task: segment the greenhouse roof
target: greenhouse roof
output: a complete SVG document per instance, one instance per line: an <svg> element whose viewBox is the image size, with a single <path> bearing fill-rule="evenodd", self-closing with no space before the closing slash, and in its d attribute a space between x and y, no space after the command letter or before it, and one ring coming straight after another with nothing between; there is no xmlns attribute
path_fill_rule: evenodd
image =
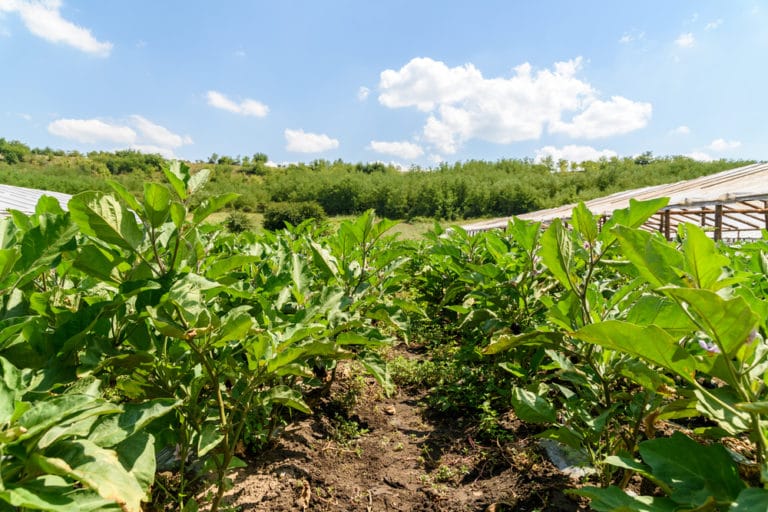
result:
<svg viewBox="0 0 768 512"><path fill-rule="evenodd" d="M644 226L645 230L662 231L668 238L676 233L677 225L685 222L697 224L712 232L715 239L743 239L760 238L760 229L768 229L768 163L759 163L685 181L625 191L584 202L591 212L602 217L608 217L616 210L628 207L630 199L647 200L664 197L669 197L668 206L656 213ZM557 218L568 220L575 204L523 214L518 218L547 223ZM505 228L510 217L464 225L464 229L471 233L494 229Z"/></svg>
<svg viewBox="0 0 768 512"><path fill-rule="evenodd" d="M0 216L8 215L8 209L18 210L26 214L33 214L38 201L42 196L50 196L58 200L62 208L66 210L68 201L73 196L62 193L0 184Z"/></svg>

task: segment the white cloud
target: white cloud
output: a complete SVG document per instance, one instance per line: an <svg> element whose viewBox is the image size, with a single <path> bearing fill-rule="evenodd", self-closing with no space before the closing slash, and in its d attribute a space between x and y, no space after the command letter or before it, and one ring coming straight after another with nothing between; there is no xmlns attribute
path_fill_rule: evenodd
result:
<svg viewBox="0 0 768 512"><path fill-rule="evenodd" d="M286 149L292 152L311 153L322 152L339 147L339 141L323 134L308 133L301 129L297 130L287 129L284 132L286 143Z"/></svg>
<svg viewBox="0 0 768 512"><path fill-rule="evenodd" d="M670 131L671 134L676 135L686 135L690 134L690 129L689 127L685 125L681 125Z"/></svg>
<svg viewBox="0 0 768 512"><path fill-rule="evenodd" d="M722 25L723 21L722 19L717 19L717 20L707 23L705 27L705 30L712 30L716 29Z"/></svg>
<svg viewBox="0 0 768 512"><path fill-rule="evenodd" d="M645 36L645 32L639 32L635 30L629 32L625 32L619 40L619 43L624 44L628 44L637 41L643 40Z"/></svg>
<svg viewBox="0 0 768 512"><path fill-rule="evenodd" d="M386 70L381 73L379 85L379 103L390 108L413 107L428 114L423 130L423 141L431 146L432 151L444 154L454 154L467 140L478 139L503 144L538 139L547 125L551 131L566 132L575 137L599 137L620 134L643 127L650 117L651 104L639 103L617 96L606 102L599 101L592 86L576 77L582 63L581 58L555 63L552 69L533 71L531 64L526 63L515 67L510 77L486 78L471 64L450 68L444 63L427 58L414 58L399 70ZM560 119L567 112L582 113L570 123L565 123ZM602 126L592 126L599 121Z"/></svg>
<svg viewBox="0 0 768 512"><path fill-rule="evenodd" d="M608 158L619 156L615 151L607 149L599 150L589 146L567 145L561 148L557 148L553 146L546 146L535 151L535 161L540 163L543 158L549 156L556 162L562 159L570 162L579 163L586 161L596 161L603 157Z"/></svg>
<svg viewBox="0 0 768 512"><path fill-rule="evenodd" d="M163 126L155 124L143 117L138 115L130 116L133 121L135 126L148 142L158 145L161 147L173 148L192 143L191 137L185 136L181 136L172 132Z"/></svg>
<svg viewBox="0 0 768 512"><path fill-rule="evenodd" d="M214 107L245 116L264 117L268 114L269 110L268 106L258 101L251 99L246 99L238 103L230 99L225 95L219 92L211 90L207 92L207 96L208 104Z"/></svg>
<svg viewBox="0 0 768 512"><path fill-rule="evenodd" d="M174 149L193 143L189 136L181 136L172 132L163 126L156 124L139 115L131 115L125 123L106 122L96 119L59 119L49 123L48 128L49 132L60 137L86 144L103 145L108 145L110 149L127 147L146 153L158 153L167 158L174 158Z"/></svg>
<svg viewBox="0 0 768 512"><path fill-rule="evenodd" d="M695 38L692 33L688 32L689 33L684 33L679 36L675 41L676 45L682 48L692 48L695 44Z"/></svg>
<svg viewBox="0 0 768 512"><path fill-rule="evenodd" d="M403 141L398 142L371 141L369 147L372 150L378 153L391 155L406 160L413 160L423 155L424 151L422 147L417 144Z"/></svg>
<svg viewBox="0 0 768 512"><path fill-rule="evenodd" d="M370 93L370 89L368 87L362 86L358 89L357 98L358 100L362 102L366 100L368 97Z"/></svg>
<svg viewBox="0 0 768 512"><path fill-rule="evenodd" d="M48 131L53 134L61 137L83 143L92 143L109 142L121 144L133 144L137 138L136 132L128 126L111 124L95 119L59 119L48 124Z"/></svg>
<svg viewBox="0 0 768 512"><path fill-rule="evenodd" d="M727 141L724 139L720 138L712 141L708 147L710 150L720 152L726 151L730 150L735 149L741 146L741 141Z"/></svg>
<svg viewBox="0 0 768 512"><path fill-rule="evenodd" d="M33 34L53 43L63 43L85 52L102 57L107 57L111 52L113 46L111 42L105 41L98 41L89 30L64 19L61 15L61 0L0 0L0 12L13 12L18 13L27 29Z"/></svg>
<svg viewBox="0 0 768 512"><path fill-rule="evenodd" d="M605 137L626 133L642 128L647 125L652 113L652 104L635 102L619 96L614 96L608 101L595 100L582 112L574 117L570 123L566 122L556 121L550 124L550 133L564 133L575 138L585 138L589 139Z"/></svg>
<svg viewBox="0 0 768 512"><path fill-rule="evenodd" d="M705 162L713 161L715 159L713 157L706 153L698 151L695 151L684 155L692 159L700 161Z"/></svg>

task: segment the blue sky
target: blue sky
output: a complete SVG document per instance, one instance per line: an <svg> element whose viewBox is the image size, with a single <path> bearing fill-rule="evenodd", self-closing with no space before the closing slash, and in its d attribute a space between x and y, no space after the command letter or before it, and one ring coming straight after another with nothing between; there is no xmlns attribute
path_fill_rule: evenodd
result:
<svg viewBox="0 0 768 512"><path fill-rule="evenodd" d="M317 158L390 162L428 167L442 161L554 156L575 161L651 151L657 155L689 155L699 159L736 158L768 159L768 4L763 2L694 0L633 2L583 1L394 1L308 0L203 2L195 0L112 0L105 2L74 0L0 0L0 137L20 140L32 146L87 151L129 148L192 160L207 159L213 152L233 156L265 152L273 162L309 161Z"/></svg>

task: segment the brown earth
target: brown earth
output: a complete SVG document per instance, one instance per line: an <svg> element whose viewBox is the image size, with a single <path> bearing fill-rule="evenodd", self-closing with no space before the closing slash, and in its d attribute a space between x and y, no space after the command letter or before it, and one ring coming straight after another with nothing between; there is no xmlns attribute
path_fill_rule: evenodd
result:
<svg viewBox="0 0 768 512"><path fill-rule="evenodd" d="M508 421L509 435L504 443L480 443L473 435L474 429L461 418L427 414L421 403L424 391L400 391L392 398L385 398L373 379L353 376L354 372L341 372L332 389L331 396L314 404L316 414L289 426L270 450L246 458L249 465L233 474L234 487L227 495L225 503L230 509L245 511L516 511L579 511L590 510L578 498L566 496L563 491L575 485L552 464L521 422L514 420Z"/></svg>

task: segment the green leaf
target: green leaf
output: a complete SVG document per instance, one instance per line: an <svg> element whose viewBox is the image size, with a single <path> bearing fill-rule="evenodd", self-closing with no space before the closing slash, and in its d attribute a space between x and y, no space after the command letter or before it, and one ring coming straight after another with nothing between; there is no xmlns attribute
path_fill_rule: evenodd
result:
<svg viewBox="0 0 768 512"><path fill-rule="evenodd" d="M187 185L189 194L192 195L198 192L209 181L211 174L211 170L206 168L201 169L191 176L189 180Z"/></svg>
<svg viewBox="0 0 768 512"><path fill-rule="evenodd" d="M240 269L248 265L261 261L261 258L257 256L247 255L234 255L226 258L218 258L206 268L206 277L210 279L217 279L236 269Z"/></svg>
<svg viewBox="0 0 768 512"><path fill-rule="evenodd" d="M221 326L218 331L214 341L215 345L222 345L227 342L244 339L255 325L255 321L245 310L246 308L239 308L234 310L230 310L221 320Z"/></svg>
<svg viewBox="0 0 768 512"><path fill-rule="evenodd" d="M577 280L575 273L572 242L569 231L564 228L560 219L554 219L541 238L541 245L540 254L544 263L556 279L567 289L576 291L575 287Z"/></svg>
<svg viewBox="0 0 768 512"><path fill-rule="evenodd" d="M593 214L588 209L584 203L580 202L574 209L572 215L572 221L574 228L582 237L586 241L593 245L596 240L598 235L598 230L597 223Z"/></svg>
<svg viewBox="0 0 768 512"><path fill-rule="evenodd" d="M126 261L114 251L110 251L92 244L88 244L79 247L73 263L74 267L81 271L106 283L119 284L120 275L114 270L122 263Z"/></svg>
<svg viewBox="0 0 768 512"><path fill-rule="evenodd" d="M170 204L170 215L173 222L177 229L181 229L183 225L186 218L187 211L183 204L175 201Z"/></svg>
<svg viewBox="0 0 768 512"><path fill-rule="evenodd" d="M141 244L144 235L138 224L134 215L129 211L112 196L97 192L83 192L72 197L68 204L72 219L84 234L97 238L104 242L118 246L126 249L137 250Z"/></svg>
<svg viewBox="0 0 768 512"><path fill-rule="evenodd" d="M74 237L77 232L77 228L66 215L54 216L48 214L39 217L40 223L26 232L22 237L20 247L21 251L20 258L16 261L14 269L20 273L15 286L21 287L35 278L41 273L56 265L61 260L63 251L74 249L75 245Z"/></svg>
<svg viewBox="0 0 768 512"><path fill-rule="evenodd" d="M240 194L230 192L224 194L208 197L193 211L193 224L199 224L209 216L225 207L230 202L238 198Z"/></svg>
<svg viewBox="0 0 768 512"><path fill-rule="evenodd" d="M15 248L4 249L0 249L0 284L8 277L9 277L16 263L20 257L20 251L14 247Z"/></svg>
<svg viewBox="0 0 768 512"><path fill-rule="evenodd" d="M585 326L574 333L575 337L613 350L617 350L646 360L676 373L691 383L695 382L696 363L692 356L667 333L654 325L640 326L625 322L611 320Z"/></svg>
<svg viewBox="0 0 768 512"><path fill-rule="evenodd" d="M143 490L146 496L149 496L149 492L154 480L156 469L155 442L154 437L146 432L141 431L129 437L114 447L117 452L120 463L136 481Z"/></svg>
<svg viewBox="0 0 768 512"><path fill-rule="evenodd" d="M641 296L628 312L626 320L631 323L644 326L655 325L673 336L682 337L695 331L697 327L676 301L664 296L654 295Z"/></svg>
<svg viewBox="0 0 768 512"><path fill-rule="evenodd" d="M202 427L197 445L198 456L203 457L217 446L224 440L224 436L220 431L219 427L218 423L205 423Z"/></svg>
<svg viewBox="0 0 768 512"><path fill-rule="evenodd" d="M144 213L151 227L156 228L162 225L168 218L170 212L171 198L171 194L165 186L151 182L144 183Z"/></svg>
<svg viewBox="0 0 768 512"><path fill-rule="evenodd" d="M141 212L143 208L132 193L125 187L120 183L116 181L112 180L107 180L107 183L128 206L132 210L136 213Z"/></svg>
<svg viewBox="0 0 768 512"><path fill-rule="evenodd" d="M302 395L297 390L293 389L286 385L277 385L264 392L261 393L262 400L266 403L272 402L281 404L303 412L307 414L311 414L311 410L308 405L304 402Z"/></svg>
<svg viewBox="0 0 768 512"><path fill-rule="evenodd" d="M668 204L669 198L664 197L642 201L638 201L634 199L630 199L628 208L614 211L611 217L607 220L602 229L599 238L606 248L616 240L616 235L612 228L621 225L631 229L638 228L644 224L648 219Z"/></svg>
<svg viewBox="0 0 768 512"><path fill-rule="evenodd" d="M147 427L152 421L165 415L180 405L180 401L168 398L159 398L136 404L127 403L123 405L123 411L119 414L101 418L88 437L91 442L103 447L112 447L124 441L131 436Z"/></svg>
<svg viewBox="0 0 768 512"><path fill-rule="evenodd" d="M568 494L573 494L586 497L591 499L590 507L597 512L675 512L677 509L675 502L667 498L661 498L646 496L629 496L616 486L610 486L605 488L592 487L588 486L580 489L567 490Z"/></svg>
<svg viewBox="0 0 768 512"><path fill-rule="evenodd" d="M714 290L718 288L717 283L723 273L723 268L730 263L729 258L719 253L714 241L704 233L702 229L692 224L684 224L681 228L684 234L683 245L683 252L685 256L686 270L696 287Z"/></svg>
<svg viewBox="0 0 768 512"><path fill-rule="evenodd" d="M758 323L757 315L753 312L743 297L738 296L728 300L724 299L714 292L702 289L664 288L662 292L671 297L687 303L696 314L697 320L702 329L717 342L726 357L732 357L736 352L748 339L751 332Z"/></svg>
<svg viewBox="0 0 768 512"><path fill-rule="evenodd" d="M75 479L87 487L94 490L103 498L118 503L125 512L141 512L141 502L144 496L144 491L134 477L121 465L117 455L114 451L101 448L85 439L59 442L44 455L36 453L31 454L31 461L47 472Z"/></svg>
<svg viewBox="0 0 768 512"><path fill-rule="evenodd" d="M531 423L555 423L557 419L557 414L552 404L544 397L534 392L518 387L513 388L510 400L516 415L523 421Z"/></svg>
<svg viewBox="0 0 768 512"><path fill-rule="evenodd" d="M40 510L54 512L101 512L111 510L119 512L120 508L115 504L103 499L96 494L86 490L74 489L72 483L58 476L50 475L45 475L26 482L21 486L9 486L4 490L0 490L0 510L5 510L2 506L3 500L17 509Z"/></svg>
<svg viewBox="0 0 768 512"><path fill-rule="evenodd" d="M692 507L703 505L712 497L717 504L728 504L736 499L744 487L735 464L725 448L718 444L703 446L677 431L671 437L650 440L639 444L639 451L643 460L651 469L654 476L668 485L673 491L669 498L680 504Z"/></svg>
<svg viewBox="0 0 768 512"><path fill-rule="evenodd" d="M163 168L164 173L179 198L184 202L187 198L187 184L190 178L189 167L178 161L173 161L167 168Z"/></svg>
<svg viewBox="0 0 768 512"><path fill-rule="evenodd" d="M526 253L530 255L535 251L541 232L541 223L524 220L513 217L509 224L508 228L515 243L519 244Z"/></svg>
<svg viewBox="0 0 768 512"><path fill-rule="evenodd" d="M670 285L685 286L686 284L680 275L684 266L684 256L674 247L658 236L639 229L632 229L622 226L618 226L612 229L619 241L623 254L637 269L640 275L655 288Z"/></svg>
<svg viewBox="0 0 768 512"><path fill-rule="evenodd" d="M709 390L699 388L692 391L697 400L695 404L696 410L717 422L720 427L731 435L737 435L743 432L747 432L752 428L751 421L749 414L736 408L736 403L738 403L738 398L729 387L725 387Z"/></svg>
<svg viewBox="0 0 768 512"><path fill-rule="evenodd" d="M768 490L760 488L750 488L742 491L738 496L736 500L729 509L729 512L763 512L768 511Z"/></svg>
<svg viewBox="0 0 768 512"><path fill-rule="evenodd" d="M517 335L509 334L501 334L494 337L491 342L483 351L483 353L489 355L501 353L523 345L541 345L558 347L562 342L563 338L563 334L558 332L538 331L534 331Z"/></svg>

